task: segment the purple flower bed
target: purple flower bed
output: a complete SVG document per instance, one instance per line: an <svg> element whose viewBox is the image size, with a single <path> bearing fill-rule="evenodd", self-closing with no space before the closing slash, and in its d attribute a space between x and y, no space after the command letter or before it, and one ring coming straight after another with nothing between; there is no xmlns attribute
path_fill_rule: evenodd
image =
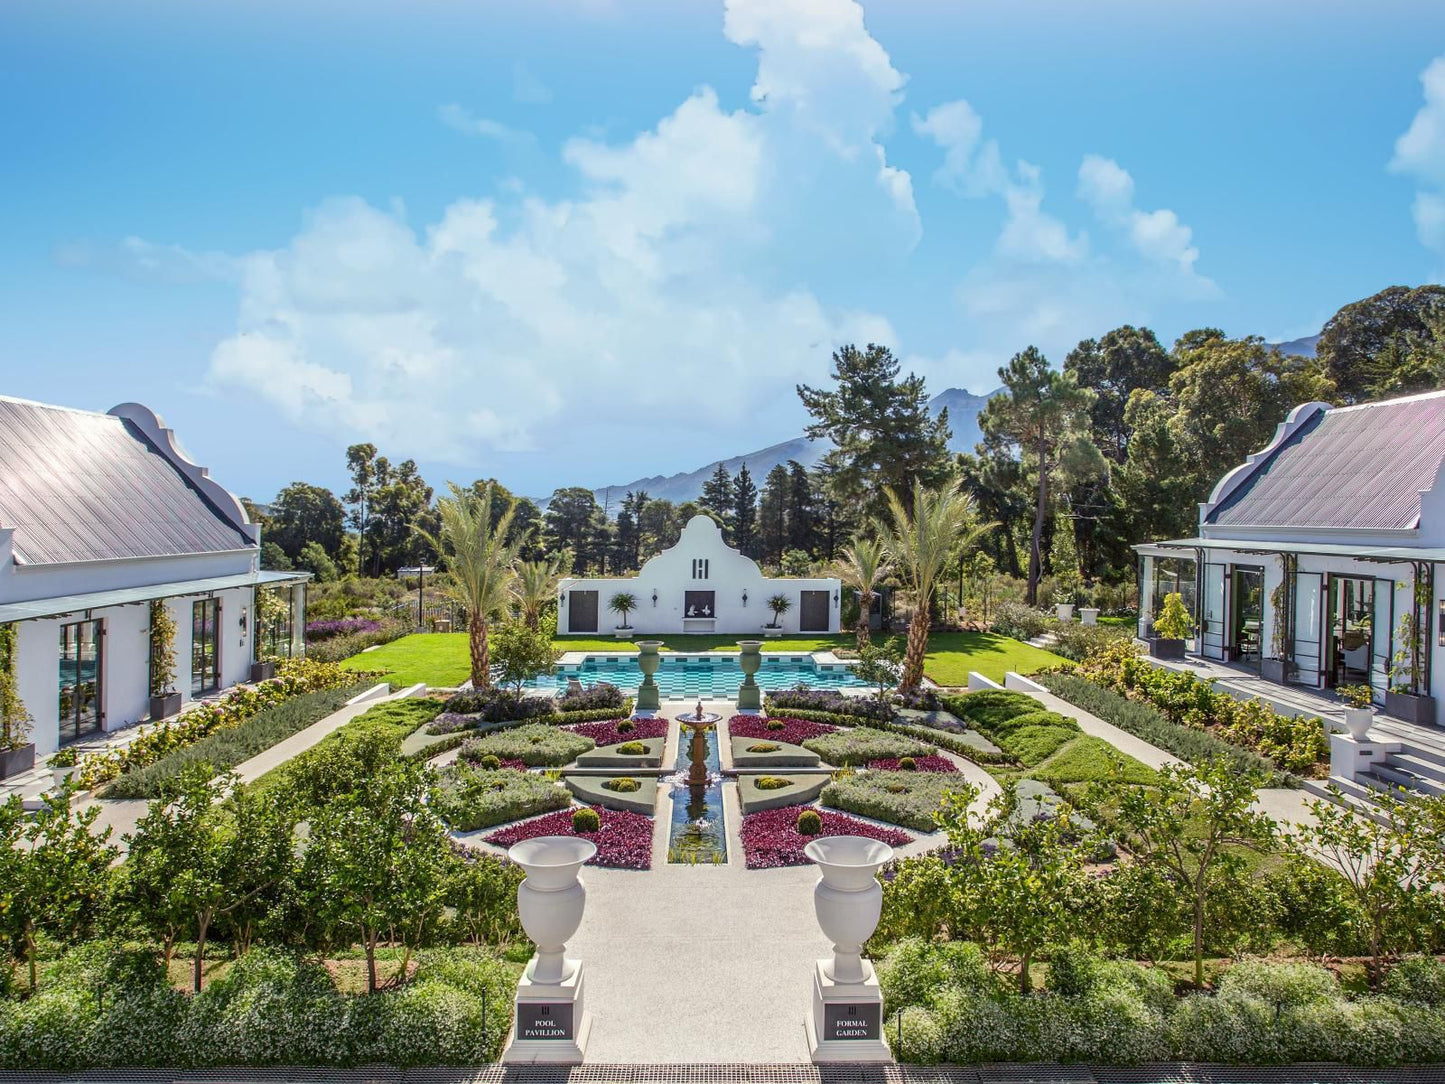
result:
<svg viewBox="0 0 1445 1084"><path fill-rule="evenodd" d="M959 770L953 762L942 756L936 755L914 757L915 770L920 772L943 773L955 773ZM899 769L899 759L893 758L885 758L871 761L867 765L871 769L895 771Z"/></svg>
<svg viewBox="0 0 1445 1084"><path fill-rule="evenodd" d="M364 618L348 618L310 622L306 626L306 638L308 642L318 642L340 636L373 632L377 631L381 626L380 621Z"/></svg>
<svg viewBox="0 0 1445 1084"><path fill-rule="evenodd" d="M587 864L607 867L644 870L651 869L653 823L650 817L638 813L593 807L601 820L597 832L585 833L575 832L572 827L573 809L564 809L518 824L507 827L484 837L484 841L506 848L523 840L549 835L570 836L592 840L597 846L597 853Z"/></svg>
<svg viewBox="0 0 1445 1084"><path fill-rule="evenodd" d="M633 730L619 731L618 727L623 720L615 720L575 724L561 728L592 739L598 747L612 746L629 741L638 741L667 736L668 721L664 718L633 718Z"/></svg>
<svg viewBox="0 0 1445 1084"><path fill-rule="evenodd" d="M609 683L602 682L587 688L567 692L560 701L556 710L564 712L616 708L620 711L625 710L626 697L618 687Z"/></svg>
<svg viewBox="0 0 1445 1084"><path fill-rule="evenodd" d="M801 745L805 740L835 732L837 728L829 725L809 721L783 718L768 719L747 715L736 715L729 720L728 727L730 736ZM768 722L785 724L781 729L768 729Z"/></svg>
<svg viewBox="0 0 1445 1084"><path fill-rule="evenodd" d="M911 842L913 837L900 830L878 826L841 813L802 805L795 805L752 813L744 817L740 833L749 869L771 868L810 864L802 849L808 841L819 836L856 835L877 839L896 847ZM821 817L822 829L818 836L806 837L797 833L796 824L800 812L811 808Z"/></svg>

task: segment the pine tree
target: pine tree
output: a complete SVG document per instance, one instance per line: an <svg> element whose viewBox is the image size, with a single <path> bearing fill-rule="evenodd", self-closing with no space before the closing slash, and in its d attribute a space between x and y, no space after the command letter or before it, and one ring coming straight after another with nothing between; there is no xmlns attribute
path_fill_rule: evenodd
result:
<svg viewBox="0 0 1445 1084"><path fill-rule="evenodd" d="M802 550L811 554L816 548L817 495L807 471L798 461L794 460L788 463L789 487L786 548Z"/></svg>
<svg viewBox="0 0 1445 1084"><path fill-rule="evenodd" d="M745 462L741 466L734 484L733 517L733 545L745 555L752 557L757 555L758 532L757 489Z"/></svg>
<svg viewBox="0 0 1445 1084"><path fill-rule="evenodd" d="M704 485L699 501L699 505L717 519L723 530L724 537L731 545L731 520L735 502L735 496L732 478L723 464L719 462L713 474Z"/></svg>
<svg viewBox="0 0 1445 1084"><path fill-rule="evenodd" d="M769 471L761 494L759 513L759 551L761 559L765 564L776 565L788 544L788 505L790 493L790 481L788 469L781 464L777 464Z"/></svg>

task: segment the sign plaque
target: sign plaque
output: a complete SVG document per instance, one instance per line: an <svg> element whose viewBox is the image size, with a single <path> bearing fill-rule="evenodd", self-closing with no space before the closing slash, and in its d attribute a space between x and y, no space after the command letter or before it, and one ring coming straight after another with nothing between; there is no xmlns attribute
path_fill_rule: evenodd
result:
<svg viewBox="0 0 1445 1084"><path fill-rule="evenodd" d="M574 1040L574 1005L570 1002L547 1002L519 1001L516 1006L516 1022L515 1035L517 1040L532 1041L558 1041L569 1042Z"/></svg>
<svg viewBox="0 0 1445 1084"><path fill-rule="evenodd" d="M825 1041L877 1041L881 1039L882 1016L882 1006L880 1002L864 1002L858 1003L830 1002L824 1004L823 1034L821 1038Z"/></svg>

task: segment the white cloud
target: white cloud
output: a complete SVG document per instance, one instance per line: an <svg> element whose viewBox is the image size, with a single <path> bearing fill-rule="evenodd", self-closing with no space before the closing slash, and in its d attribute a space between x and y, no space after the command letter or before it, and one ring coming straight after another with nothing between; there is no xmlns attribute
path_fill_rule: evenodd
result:
<svg viewBox="0 0 1445 1084"><path fill-rule="evenodd" d="M794 382L816 379L831 348L848 340L898 342L883 316L828 305L778 265L777 253L812 252L817 230L835 243L906 252L919 233L909 174L888 163L882 142L904 82L850 0L728 0L726 31L731 40L756 50L759 68L751 109L726 111L711 88L701 87L650 128L621 143L575 137L562 150L575 182L572 198L544 198L517 184L492 199L458 198L432 221L413 226L400 208L384 210L354 197L323 202L286 246L243 256L238 331L213 353L209 376L216 388L249 390L298 423L375 440L400 454L473 464L486 454L549 448L558 433L573 450L624 436L681 447L693 438L724 437L795 414ZM441 120L469 134L509 141L512 130L453 105L441 110ZM838 221L865 223L866 229L838 231Z"/></svg>
<svg viewBox="0 0 1445 1084"><path fill-rule="evenodd" d="M1141 211L1134 206L1134 182L1130 174L1113 160L1089 153L1083 160L1078 171L1078 195L1093 208L1095 214L1102 223L1122 231L1136 250L1146 258L1164 264L1174 264L1185 276L1193 276L1199 252L1192 242L1192 229L1180 221L1176 213L1167 209Z"/></svg>
<svg viewBox="0 0 1445 1084"><path fill-rule="evenodd" d="M539 105L551 102L553 95L549 87L529 69L523 61L519 59L513 63L512 76L512 95L514 100L523 104Z"/></svg>
<svg viewBox="0 0 1445 1084"><path fill-rule="evenodd" d="M474 115L457 103L447 103L438 109L439 119L447 126L463 134L490 139L505 144L523 144L533 142L534 138L531 133L513 128L495 120Z"/></svg>
<svg viewBox="0 0 1445 1084"><path fill-rule="evenodd" d="M1420 75L1425 101L1407 129L1396 141L1390 170L1413 178L1418 186L1412 210L1418 236L1422 244L1436 251L1445 252L1445 55L1434 59Z"/></svg>

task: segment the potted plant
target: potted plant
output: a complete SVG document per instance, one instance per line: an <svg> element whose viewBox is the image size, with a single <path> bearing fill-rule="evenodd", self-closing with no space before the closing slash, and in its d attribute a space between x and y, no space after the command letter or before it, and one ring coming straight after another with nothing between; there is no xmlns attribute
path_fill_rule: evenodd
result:
<svg viewBox="0 0 1445 1084"><path fill-rule="evenodd" d="M1286 612L1288 603L1287 578L1283 576L1279 583L1271 593L1270 600L1272 618L1271 633L1271 655L1261 660L1261 677L1265 680L1279 684L1286 683L1286 658L1288 653Z"/></svg>
<svg viewBox="0 0 1445 1084"><path fill-rule="evenodd" d="M1153 635L1149 639L1150 653L1153 657L1168 660L1183 661L1185 654L1185 642L1193 632L1193 620L1184 605L1180 593L1172 592L1166 595L1161 613L1153 621Z"/></svg>
<svg viewBox="0 0 1445 1084"><path fill-rule="evenodd" d="M773 616L772 622L764 626L764 635L771 637L779 637L782 632L782 618L792 607L792 601L786 594L778 593L769 597L766 601L766 605Z"/></svg>
<svg viewBox="0 0 1445 1084"><path fill-rule="evenodd" d="M1096 626L1100 612L1093 590L1085 588L1079 592L1079 604L1078 613L1081 624L1085 626Z"/></svg>
<svg viewBox="0 0 1445 1084"><path fill-rule="evenodd" d="M1340 686L1335 690L1345 705L1344 712L1344 723L1349 735L1357 741L1364 741L1374 719L1373 692L1369 685L1362 684Z"/></svg>
<svg viewBox="0 0 1445 1084"><path fill-rule="evenodd" d="M273 630L286 614L287 605L275 590L259 589L254 593L255 625L255 641L258 647L271 638ZM252 684L274 678L276 669L276 656L268 652L257 657L250 666L249 679Z"/></svg>
<svg viewBox="0 0 1445 1084"><path fill-rule="evenodd" d="M1073 592L1064 588L1059 588L1053 594L1055 615L1060 622L1068 622L1072 620L1075 606Z"/></svg>
<svg viewBox="0 0 1445 1084"><path fill-rule="evenodd" d="M181 693L175 689L175 660L174 641L176 633L176 624L164 600L153 600L150 604L150 718L156 721L179 713L182 701Z"/></svg>
<svg viewBox="0 0 1445 1084"><path fill-rule="evenodd" d="M1413 613L1406 612L1400 622L1397 637L1400 646L1393 658L1394 664L1389 671L1390 683L1385 696L1385 711L1391 716L1422 725L1435 725L1435 698L1421 692L1421 680L1423 665L1422 637Z"/></svg>
<svg viewBox="0 0 1445 1084"><path fill-rule="evenodd" d="M47 762L47 766L52 773L55 788L61 788L74 772L78 764L79 757L75 747L71 746L59 750L51 756Z"/></svg>
<svg viewBox="0 0 1445 1084"><path fill-rule="evenodd" d="M630 612L638 608L638 600L635 594L628 592L618 592L612 596L609 602L609 610L619 614L622 623L614 629L614 636L619 639L629 639L634 631L628 622L628 616Z"/></svg>
<svg viewBox="0 0 1445 1084"><path fill-rule="evenodd" d="M35 762L35 744L29 740L32 720L18 691L15 669L17 631L14 623L0 624L0 780L32 770Z"/></svg>

